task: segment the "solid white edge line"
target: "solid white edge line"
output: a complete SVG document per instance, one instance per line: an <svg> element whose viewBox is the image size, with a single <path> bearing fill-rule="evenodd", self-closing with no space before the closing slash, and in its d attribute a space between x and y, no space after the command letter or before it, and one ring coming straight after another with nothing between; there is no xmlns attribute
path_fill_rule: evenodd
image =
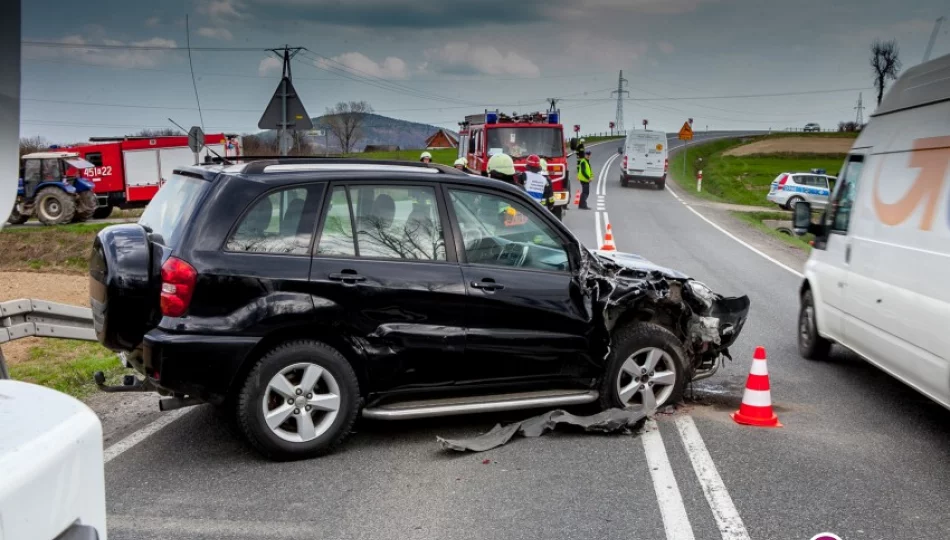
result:
<svg viewBox="0 0 950 540"><path fill-rule="evenodd" d="M602 243L603 237L601 231L600 211L595 211L595 230L596 234L595 245L597 250Z"/></svg>
<svg viewBox="0 0 950 540"><path fill-rule="evenodd" d="M164 413L155 420L121 440L115 443L104 450L104 464L108 463L112 460L179 418L184 414L192 409L190 408L184 408Z"/></svg>
<svg viewBox="0 0 950 540"><path fill-rule="evenodd" d="M714 517L723 540L750 540L749 534L730 496L698 430L691 416L684 415L673 419L678 430L686 451Z"/></svg>
<svg viewBox="0 0 950 540"><path fill-rule="evenodd" d="M644 432L641 437L647 463L653 483L667 539L672 540L694 540L694 535L676 479L673 472L659 428L655 420L650 419L646 422Z"/></svg>

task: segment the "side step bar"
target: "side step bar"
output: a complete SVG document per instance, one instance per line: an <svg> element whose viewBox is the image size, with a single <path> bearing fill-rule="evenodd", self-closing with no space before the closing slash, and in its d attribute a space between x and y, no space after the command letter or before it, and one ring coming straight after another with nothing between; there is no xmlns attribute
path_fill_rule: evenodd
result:
<svg viewBox="0 0 950 540"><path fill-rule="evenodd" d="M545 407L556 407L586 404L596 401L600 394L595 390L556 390L552 391L530 392L483 396L388 403L380 406L362 409L363 418L379 420L403 420L423 418L507 411Z"/></svg>

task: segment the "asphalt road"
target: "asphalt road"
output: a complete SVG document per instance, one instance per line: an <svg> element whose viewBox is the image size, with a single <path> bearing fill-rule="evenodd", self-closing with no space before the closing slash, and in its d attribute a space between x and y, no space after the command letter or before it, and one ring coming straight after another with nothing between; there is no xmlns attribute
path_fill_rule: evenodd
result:
<svg viewBox="0 0 950 540"><path fill-rule="evenodd" d="M611 223L619 250L637 252L656 262L687 272L724 294L747 294L753 299L750 320L732 351L736 361L708 380L696 384L687 407L657 419L657 427L638 437L559 434L515 442L492 451L473 455L448 455L439 450L435 436L467 436L490 428L495 422L519 419L526 413L399 423L360 422L358 431L339 452L318 460L280 464L262 460L233 435L211 407L198 407L105 465L111 539L207 538L528 539L572 538L729 539L808 539L826 530L848 539L947 539L950 498L950 414L851 355L836 349L830 361L815 363L800 359L795 344L798 277L736 242L695 215L669 191L619 187L618 158L604 174L603 211L569 211L564 221L590 246L600 245L597 224ZM773 399L784 428L759 429L736 426L727 414L737 409L754 346L767 347ZM595 174L616 154L617 143L592 148ZM592 187L591 204L596 208L598 191Z"/></svg>

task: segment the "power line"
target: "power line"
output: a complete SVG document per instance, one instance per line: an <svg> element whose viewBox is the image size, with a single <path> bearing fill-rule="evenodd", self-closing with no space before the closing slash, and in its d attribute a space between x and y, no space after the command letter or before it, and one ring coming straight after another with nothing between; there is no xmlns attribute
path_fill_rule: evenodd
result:
<svg viewBox="0 0 950 540"><path fill-rule="evenodd" d="M820 94L846 92L868 90L868 88L849 88L807 91L757 94L731 95L705 96L683 96L667 97L645 98L629 98L625 101L639 102L648 101L666 101L689 100L730 99L761 98ZM612 101L614 98L593 98L591 99L569 99L565 101Z"/></svg>
<svg viewBox="0 0 950 540"><path fill-rule="evenodd" d="M53 48L74 49L130 50L153 51L188 51L189 47L173 46L145 45L113 44L83 44L40 41L25 40L20 43L27 46ZM266 48L236 47L194 47L189 49L194 51L211 52L265 52Z"/></svg>

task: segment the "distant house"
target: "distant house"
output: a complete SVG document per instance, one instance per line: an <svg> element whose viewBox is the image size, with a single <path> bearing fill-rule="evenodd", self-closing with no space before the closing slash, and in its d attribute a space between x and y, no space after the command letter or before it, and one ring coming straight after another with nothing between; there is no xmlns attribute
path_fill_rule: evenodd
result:
<svg viewBox="0 0 950 540"><path fill-rule="evenodd" d="M397 145L366 145L363 152L392 152L399 151L400 147Z"/></svg>
<svg viewBox="0 0 950 540"><path fill-rule="evenodd" d="M458 148L458 138L450 132L440 128L437 132L428 137L425 143L425 147L428 149L453 148Z"/></svg>

